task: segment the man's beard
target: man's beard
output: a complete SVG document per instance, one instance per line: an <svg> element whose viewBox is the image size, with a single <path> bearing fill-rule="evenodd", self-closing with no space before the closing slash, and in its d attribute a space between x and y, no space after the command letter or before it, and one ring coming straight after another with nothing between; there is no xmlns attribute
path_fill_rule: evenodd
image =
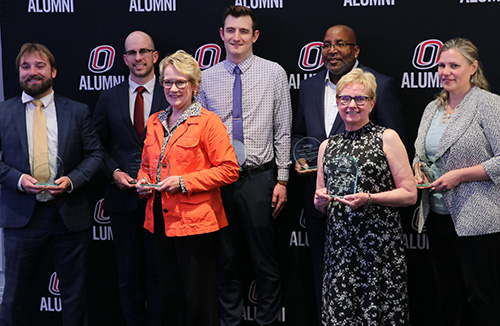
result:
<svg viewBox="0 0 500 326"><path fill-rule="evenodd" d="M133 75L139 78L142 78L147 76L150 75L154 68L152 65L151 67L145 71L141 72L134 71L130 73L134 74Z"/></svg>
<svg viewBox="0 0 500 326"><path fill-rule="evenodd" d="M31 76L33 77L29 77L27 80L21 81L20 80L20 85L23 91L27 94L33 97L35 97L41 94L42 94L51 88L53 84L53 80L50 76L45 80L40 77L36 76ZM42 80L41 84L37 85L30 85L29 82L30 81L34 79Z"/></svg>

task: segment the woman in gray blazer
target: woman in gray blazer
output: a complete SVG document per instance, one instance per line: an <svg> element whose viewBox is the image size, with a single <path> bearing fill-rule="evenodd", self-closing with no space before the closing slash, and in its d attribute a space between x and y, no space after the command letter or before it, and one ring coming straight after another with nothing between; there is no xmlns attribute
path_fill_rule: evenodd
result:
<svg viewBox="0 0 500 326"><path fill-rule="evenodd" d="M467 39L457 38L446 42L440 51L438 73L444 89L438 97L427 106L423 114L415 144L415 178L418 188L423 190L418 227L421 232L425 221L429 239L431 257L443 320L439 325L500 325L500 96L488 92L488 84L479 65L477 48Z"/></svg>

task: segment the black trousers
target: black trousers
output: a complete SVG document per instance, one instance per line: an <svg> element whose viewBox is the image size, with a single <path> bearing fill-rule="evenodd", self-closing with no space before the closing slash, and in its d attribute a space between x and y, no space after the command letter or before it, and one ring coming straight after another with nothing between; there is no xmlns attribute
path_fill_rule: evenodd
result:
<svg viewBox="0 0 500 326"><path fill-rule="evenodd" d="M273 190L276 183L273 170L269 170L248 175L232 184L221 188L225 211L229 222L229 226L220 230L217 251L217 282L222 326L231 326L240 325L242 320L243 298L247 293L243 293L241 279L242 259L248 255L255 275L257 298L257 305L256 320L259 325L271 325L277 318L280 307L280 276L277 256L276 239L271 203Z"/></svg>
<svg viewBox="0 0 500 326"><path fill-rule="evenodd" d="M4 241L6 262L5 279L5 286L0 317L0 326L18 326L27 325L29 313L27 306L28 299L33 293L33 282L44 252L46 248L50 249L59 281L60 292L62 303L62 325L67 326L78 326L86 324L86 293L85 289L88 248L91 237L90 230L75 232L68 230L61 219L55 204L37 203L32 218L24 228L4 228Z"/></svg>
<svg viewBox="0 0 500 326"><path fill-rule="evenodd" d="M142 202L135 211L128 213L120 213L110 212L111 220L111 226L113 233L113 241L116 255L118 275L118 286L122 311L126 321L127 326L143 325L154 326L161 325L161 316L157 274L155 264L153 240L153 235L143 227L144 223L145 203Z"/></svg>
<svg viewBox="0 0 500 326"><path fill-rule="evenodd" d="M439 296L440 308L443 319L439 325L487 326L500 325L500 233L496 233L477 236L459 237L456 232L450 215L441 215L431 211L426 222L431 257L436 284Z"/></svg>
<svg viewBox="0 0 500 326"><path fill-rule="evenodd" d="M154 238L156 263L160 288L160 296L162 305L163 325L170 326L219 326L216 285L216 232L204 234L180 237L169 237L165 235L164 223L161 206L161 200L157 196L154 203Z"/></svg>

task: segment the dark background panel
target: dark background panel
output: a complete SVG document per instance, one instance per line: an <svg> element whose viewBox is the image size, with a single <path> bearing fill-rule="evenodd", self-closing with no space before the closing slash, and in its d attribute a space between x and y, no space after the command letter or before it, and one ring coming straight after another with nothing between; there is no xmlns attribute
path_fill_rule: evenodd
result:
<svg viewBox="0 0 500 326"><path fill-rule="evenodd" d="M413 156L413 144L422 112L427 104L439 90L439 86L425 83L436 71L436 67L421 69L413 65L413 55L418 44L426 40L437 39L443 42L454 37L468 37L479 47L485 72L493 92L498 93L500 67L495 63L499 46L494 36L498 25L497 16L500 2L469 3L465 0L314 0L308 1L286 0L243 0L237 1L161 0L0 0L0 17L3 77L5 98L19 95L18 75L14 62L21 45L26 42L39 42L47 45L55 55L58 65L55 92L88 104L92 110L103 87L103 80L126 78L128 71L122 60L124 38L133 30L142 29L153 37L161 58L182 48L193 55L200 46L215 42L222 50L221 61L225 56L219 30L222 12L227 5L240 4L251 6L258 16L261 35L254 47L255 54L280 63L285 69L289 77L293 106L296 111L300 81L325 68L319 67L312 71L305 71L298 65L301 49L310 42L322 41L325 30L334 24L347 24L355 29L361 51L359 59L364 65L391 76L399 86L406 118L408 156ZM302 182L292 172L288 204L277 221L283 289L283 307L281 320L283 325L313 325L314 313L310 260L302 213ZM417 234L414 221L417 207L402 209L402 215L407 253L411 316L412 325L439 325L426 234ZM123 321L119 311L116 286L116 274L111 239L97 236L92 245L89 294L91 306L90 325L122 325ZM92 49L102 45L112 46L115 50L114 65L107 71L97 74L89 70L88 63ZM39 310L42 298L48 297L47 284L53 267L49 263L41 267L32 305ZM253 325L255 294L252 287L253 276L249 272L246 283L245 325ZM30 6L46 6L51 3L69 3L75 8L73 12L54 12L36 13L27 11ZM129 12L132 5L143 7L153 2L175 5L175 9L159 12ZM38 325L55 325L59 323L57 311L40 311L33 316ZM103 194L102 181L96 180L93 190L93 202L97 205ZM105 232L106 226L95 221L92 232Z"/></svg>

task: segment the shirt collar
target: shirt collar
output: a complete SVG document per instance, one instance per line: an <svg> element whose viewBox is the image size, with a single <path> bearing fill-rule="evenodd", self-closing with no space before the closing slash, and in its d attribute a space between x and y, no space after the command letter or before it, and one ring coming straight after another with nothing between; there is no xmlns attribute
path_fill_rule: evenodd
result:
<svg viewBox="0 0 500 326"><path fill-rule="evenodd" d="M328 68L326 73L325 80L325 85L326 85L331 82L329 78L329 73ZM351 71L359 66L359 62L356 58L356 61Z"/></svg>
<svg viewBox="0 0 500 326"><path fill-rule="evenodd" d="M54 91L51 92L51 93L41 98L40 99L45 107L49 106L53 101L54 97ZM21 98L22 99L22 103L25 104L32 101L34 98L23 91Z"/></svg>
<svg viewBox="0 0 500 326"><path fill-rule="evenodd" d="M129 88L133 94L138 86L142 86L146 88L146 91L150 94L152 94L154 89L156 80L156 76L155 76L149 81L143 85L140 85L131 80L130 75L129 76Z"/></svg>
<svg viewBox="0 0 500 326"><path fill-rule="evenodd" d="M227 71L231 74L234 74L234 68L237 66L239 67L241 72L244 73L250 68L255 58L255 56L252 52L248 57L237 65L236 64L226 59L224 62L224 66Z"/></svg>
<svg viewBox="0 0 500 326"><path fill-rule="evenodd" d="M194 98L192 103L181 116L177 121L176 126L187 120L188 117L195 116L200 116L201 114L201 104L195 99ZM165 129L168 129L168 125L167 120L170 115L171 115L173 109L170 104L165 110L160 113L159 112L158 118L160 122L161 122Z"/></svg>

